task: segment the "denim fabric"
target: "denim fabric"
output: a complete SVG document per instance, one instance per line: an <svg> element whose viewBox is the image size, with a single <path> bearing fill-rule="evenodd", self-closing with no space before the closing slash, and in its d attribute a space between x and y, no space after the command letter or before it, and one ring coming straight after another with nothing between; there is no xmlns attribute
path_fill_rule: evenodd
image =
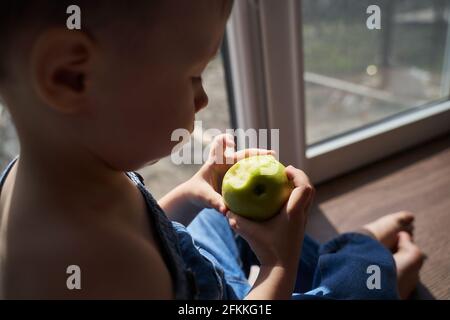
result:
<svg viewBox="0 0 450 320"><path fill-rule="evenodd" d="M194 273L190 266L185 264L181 254L181 248L184 244L179 241L178 235L164 212L153 197L145 187L143 178L138 173L128 172L128 177L135 183L142 194L146 203L149 217L155 229L154 231L162 256L171 275L176 300L193 299L198 298L198 293Z"/></svg>
<svg viewBox="0 0 450 320"><path fill-rule="evenodd" d="M251 289L247 280L250 267L259 263L247 242L232 231L226 219L217 211L210 209L203 209L188 227L170 221L145 187L142 177L136 173L127 173L128 177L133 181L141 192L146 202L149 216L155 227L155 234L163 257L172 276L176 299L243 299ZM368 236L356 233L348 233L339 236L326 244L322 245L305 235L294 292L292 299L308 300L327 299L398 299L395 264L391 253L379 243ZM381 289L369 290L366 284L369 275L366 268L371 265L377 265L381 272ZM16 161L17 157L8 166L0 177L0 192L7 175Z"/></svg>
<svg viewBox="0 0 450 320"><path fill-rule="evenodd" d="M391 253L382 245L367 235L355 233L346 233L322 245L306 235L304 239L295 287L292 299L299 300L324 299L398 299L395 263ZM216 211L211 209L203 209L187 228L178 225L178 232L189 233L195 248L189 246L182 251L185 256L195 255L199 252L210 260L223 280L221 287L227 287L228 296L224 294L224 298L231 298L243 299L250 289L247 279L250 265L258 265L258 260L245 240L235 235L229 226L226 218ZM367 273L367 268L372 265L377 265L380 269L380 289L368 289L367 281L371 273ZM207 288L212 291L213 282ZM233 290L234 295L230 294Z"/></svg>

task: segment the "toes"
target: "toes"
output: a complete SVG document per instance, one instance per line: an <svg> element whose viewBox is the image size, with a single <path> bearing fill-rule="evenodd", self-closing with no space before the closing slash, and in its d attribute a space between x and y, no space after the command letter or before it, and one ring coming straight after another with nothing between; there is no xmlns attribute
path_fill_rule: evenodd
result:
<svg viewBox="0 0 450 320"><path fill-rule="evenodd" d="M412 235L414 230L414 226L413 222L415 217L414 217L413 213L412 213L408 211L402 211L394 214L397 221L398 229L400 231L405 231Z"/></svg>
<svg viewBox="0 0 450 320"><path fill-rule="evenodd" d="M402 299L407 299L411 294L419 280L419 273L424 261L425 256L418 246L413 243L411 235L401 230L398 234L398 251L393 256L396 263L397 272L398 278L397 277L399 292Z"/></svg>
<svg viewBox="0 0 450 320"><path fill-rule="evenodd" d="M398 243L397 234L401 231L405 232L412 236L414 228L413 222L414 220L414 216L411 212L405 211L401 211L399 212L386 215L371 223L364 226L364 228L370 231L375 237L379 241L389 249L394 252L397 248L396 247L397 241Z"/></svg>
<svg viewBox="0 0 450 320"><path fill-rule="evenodd" d="M408 211L401 211L394 214L397 216L398 220L401 225L407 225L411 224L414 220L414 214Z"/></svg>
<svg viewBox="0 0 450 320"><path fill-rule="evenodd" d="M410 234L406 232L402 231L401 230L398 234L398 247L401 248L409 248L412 244L413 246L412 238Z"/></svg>
<svg viewBox="0 0 450 320"><path fill-rule="evenodd" d="M399 229L399 231L403 231L408 233L411 237L413 237L414 229L414 225L410 224L411 225L401 226Z"/></svg>
<svg viewBox="0 0 450 320"><path fill-rule="evenodd" d="M425 255L419 247L414 243L413 243L411 235L406 232L402 231L398 233L398 251L407 253L411 258L411 259L415 261L421 265L425 259Z"/></svg>

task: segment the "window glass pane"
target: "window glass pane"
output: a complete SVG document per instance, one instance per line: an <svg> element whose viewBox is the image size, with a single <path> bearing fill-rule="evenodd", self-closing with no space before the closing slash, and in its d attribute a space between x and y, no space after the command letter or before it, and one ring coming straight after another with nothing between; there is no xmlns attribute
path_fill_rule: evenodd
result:
<svg viewBox="0 0 450 320"><path fill-rule="evenodd" d="M19 148L16 132L14 127L12 124L9 113L7 111L0 103L0 172L2 172L4 167L18 154Z"/></svg>
<svg viewBox="0 0 450 320"><path fill-rule="evenodd" d="M450 70L449 59L450 53L449 32L450 0L302 0L305 71L306 113L307 121L307 143L311 144L360 127L413 108L448 98L450 86ZM369 29L366 23L372 14L366 12L369 5L378 5L381 15L380 23L381 29Z"/></svg>

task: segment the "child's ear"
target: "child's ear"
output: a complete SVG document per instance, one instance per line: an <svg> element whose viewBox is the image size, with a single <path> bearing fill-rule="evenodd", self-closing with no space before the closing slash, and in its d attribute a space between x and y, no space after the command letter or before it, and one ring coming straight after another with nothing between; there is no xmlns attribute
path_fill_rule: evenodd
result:
<svg viewBox="0 0 450 320"><path fill-rule="evenodd" d="M32 49L30 65L33 85L38 95L43 101L47 105L60 112L68 114L78 113L86 106L87 86L91 73L92 62L95 49L92 39L86 34L82 32L63 29L50 29L39 35Z"/></svg>

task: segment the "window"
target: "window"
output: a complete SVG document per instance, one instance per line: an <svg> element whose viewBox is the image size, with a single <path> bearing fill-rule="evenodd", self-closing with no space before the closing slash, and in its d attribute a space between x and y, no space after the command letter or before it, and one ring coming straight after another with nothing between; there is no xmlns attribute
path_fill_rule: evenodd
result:
<svg viewBox="0 0 450 320"><path fill-rule="evenodd" d="M388 1L379 1L381 13L381 30L368 31L366 24L366 8L378 1L368 0L339 0L329 1L303 0L302 5L306 120L307 143L312 144L345 132L429 103L445 100L449 97L450 83L450 72L448 64L449 45L448 36L448 12L450 5L448 1L400 0Z"/></svg>
<svg viewBox="0 0 450 320"><path fill-rule="evenodd" d="M16 134L15 129L12 124L10 117L5 108L0 103L0 171L18 154L19 148L18 142Z"/></svg>
<svg viewBox="0 0 450 320"><path fill-rule="evenodd" d="M449 90L450 86L450 35L449 31L450 3L444 0L285 0L244 0L236 3L228 30L233 84L235 95L237 124L245 128L280 128L280 157L283 162L295 164L308 172L315 182L323 181L448 131L450 120ZM381 13L381 29L370 30L365 23L370 15L366 12L370 5L378 5Z"/></svg>

